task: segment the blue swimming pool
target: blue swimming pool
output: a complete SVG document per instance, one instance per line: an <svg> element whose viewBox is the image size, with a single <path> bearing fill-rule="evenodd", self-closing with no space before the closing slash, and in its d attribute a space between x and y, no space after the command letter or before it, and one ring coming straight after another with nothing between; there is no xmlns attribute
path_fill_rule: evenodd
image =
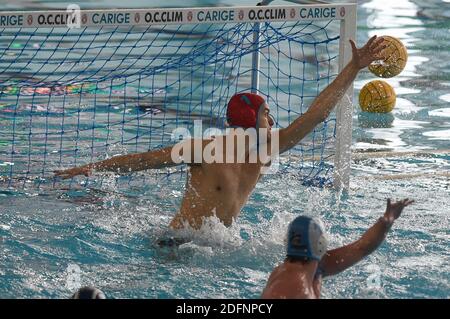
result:
<svg viewBox="0 0 450 319"><path fill-rule="evenodd" d="M124 193L114 185L113 180L102 189L79 192L0 190L0 298L66 298L71 294L69 269L78 268L80 284L98 286L111 298L258 298L273 267L283 259L286 226L300 211L321 218L328 232L331 246L336 247L357 239L384 211L387 198L414 198L416 203L406 209L381 247L364 261L347 271L324 281L322 296L328 298L450 298L450 58L449 47L450 1L388 1L360 1L358 12L358 44L374 34L399 37L408 47L409 59L405 71L399 76L389 80L397 92L397 105L391 116L376 117L363 114L356 105L353 120L353 156L350 190L346 195L329 190L302 186L295 174L266 176L258 185L238 220L228 229L213 218L195 235L193 240L176 251L156 249L154 242L165 233L169 222L177 210L184 190L184 180L176 177L164 182L150 175L144 187ZM64 2L27 1L34 9L65 8ZM121 7L120 1L80 3L82 7ZM362 72L355 83L356 92L373 77L369 72ZM210 1L192 1L185 6L220 5ZM249 1L223 1L221 5L255 4ZM2 3L0 9L26 9L22 6ZM146 7L146 1L133 1L132 7ZM176 2L164 1L160 6L179 6Z"/></svg>

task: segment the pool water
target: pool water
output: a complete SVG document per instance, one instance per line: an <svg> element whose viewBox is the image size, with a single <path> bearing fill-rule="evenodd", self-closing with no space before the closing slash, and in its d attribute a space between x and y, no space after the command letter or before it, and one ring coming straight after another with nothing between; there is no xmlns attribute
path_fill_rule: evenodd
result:
<svg viewBox="0 0 450 319"><path fill-rule="evenodd" d="M408 48L409 56L407 67L401 75L388 80L397 93L397 105L391 116L368 116L355 107L353 122L353 157L350 189L348 193L338 193L333 190L302 186L294 174L266 176L257 186L247 205L231 228L227 228L213 218L191 240L177 250L155 248L155 241L165 234L168 224L178 209L184 189L184 180L176 177L164 182L150 174L146 186L124 193L112 186L83 192L28 192L0 190L0 298L65 298L72 293L68 268L79 267L79 280L82 285L96 285L112 298L258 298L272 269L283 259L286 227L299 211L322 219L329 234L330 247L338 247L357 239L384 211L387 198L412 198L417 202L406 209L389 234L387 239L377 251L357 265L338 275L324 280L322 296L328 298L450 298L450 174L450 56L449 51L450 1L387 1L375 0L361 2L358 9L358 44L374 34L399 37ZM64 3L39 1L26 3L35 8L65 8ZM356 94L361 87L374 77L364 70L355 82ZM120 2L86 2L85 7L120 7ZM185 6L213 5L207 1L193 1ZM2 4L2 9L25 9L17 5ZM223 5L237 5L237 1L223 1ZM163 6L178 6L175 2L165 2ZM148 4L136 1L133 6L140 7ZM238 4L255 4L247 1Z"/></svg>

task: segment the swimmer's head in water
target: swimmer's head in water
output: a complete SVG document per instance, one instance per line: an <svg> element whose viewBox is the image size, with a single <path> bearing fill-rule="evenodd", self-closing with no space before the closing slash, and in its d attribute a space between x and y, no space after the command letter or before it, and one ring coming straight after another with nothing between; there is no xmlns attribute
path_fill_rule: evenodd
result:
<svg viewBox="0 0 450 319"><path fill-rule="evenodd" d="M287 256L293 258L299 258L309 260L315 260L319 261L326 252L328 244L323 227L315 220L309 217L303 216L299 216L292 221L288 228L287 241Z"/></svg>
<svg viewBox="0 0 450 319"><path fill-rule="evenodd" d="M106 299L106 298L103 292L96 288L87 286L88 287L83 287L79 289L79 290L75 292L71 299Z"/></svg>
<svg viewBox="0 0 450 319"><path fill-rule="evenodd" d="M258 94L250 93L240 93L234 95L230 100L228 104L227 111L227 120L230 126L235 126L245 128L256 128L257 126L261 127L263 125L258 125L258 120L260 113L261 108L266 104L265 99ZM273 121L271 118L267 121L269 122L269 126L273 126Z"/></svg>

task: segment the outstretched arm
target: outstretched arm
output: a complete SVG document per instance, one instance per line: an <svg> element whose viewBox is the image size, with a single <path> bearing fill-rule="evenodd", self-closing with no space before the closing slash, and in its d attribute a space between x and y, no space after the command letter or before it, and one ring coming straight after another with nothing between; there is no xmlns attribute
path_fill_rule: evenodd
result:
<svg viewBox="0 0 450 319"><path fill-rule="evenodd" d="M334 107L344 95L347 90L355 79L359 71L367 66L373 61L381 59L380 52L387 47L382 44L384 38L378 38L374 35L362 48L357 49L353 40L350 40L352 51L352 59L347 66L343 69L332 83L320 93L312 103L307 112L298 118L287 127L279 131L280 149L280 154L295 146L299 141L315 128L318 124L326 119Z"/></svg>
<svg viewBox="0 0 450 319"><path fill-rule="evenodd" d="M161 149L142 153L116 156L109 159L81 166L65 170L59 170L55 171L55 176L59 176L65 179L80 175L90 176L93 170L98 171L113 171L119 173L129 172L155 168L161 168L176 165L171 158L171 147Z"/></svg>
<svg viewBox="0 0 450 319"><path fill-rule="evenodd" d="M393 223L400 215L404 208L415 201L407 199L392 204L388 198L386 211L382 217L370 228L366 231L360 239L355 242L343 247L328 251L323 257L319 266L323 272L323 276L329 276L341 272L355 264L376 250L384 240Z"/></svg>
<svg viewBox="0 0 450 319"><path fill-rule="evenodd" d="M113 171L119 173L126 173L149 169L156 169L178 165L184 163L199 163L195 161L195 149L199 147L201 151L212 140L197 140L191 139L179 143L173 146L147 152L117 156L101 161L81 166L65 170L55 170L55 176L59 176L64 179L71 178L78 175L83 175L87 176L91 175L93 170L98 171Z"/></svg>

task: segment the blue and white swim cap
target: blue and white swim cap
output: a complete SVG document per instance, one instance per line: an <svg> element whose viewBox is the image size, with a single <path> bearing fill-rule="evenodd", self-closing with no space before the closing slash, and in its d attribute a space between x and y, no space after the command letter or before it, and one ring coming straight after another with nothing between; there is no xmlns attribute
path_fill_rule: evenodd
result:
<svg viewBox="0 0 450 319"><path fill-rule="evenodd" d="M300 257L320 261L323 255L326 253L328 244L323 227L318 222L312 218L304 216L299 216L291 222L288 229L287 244L287 257Z"/></svg>

